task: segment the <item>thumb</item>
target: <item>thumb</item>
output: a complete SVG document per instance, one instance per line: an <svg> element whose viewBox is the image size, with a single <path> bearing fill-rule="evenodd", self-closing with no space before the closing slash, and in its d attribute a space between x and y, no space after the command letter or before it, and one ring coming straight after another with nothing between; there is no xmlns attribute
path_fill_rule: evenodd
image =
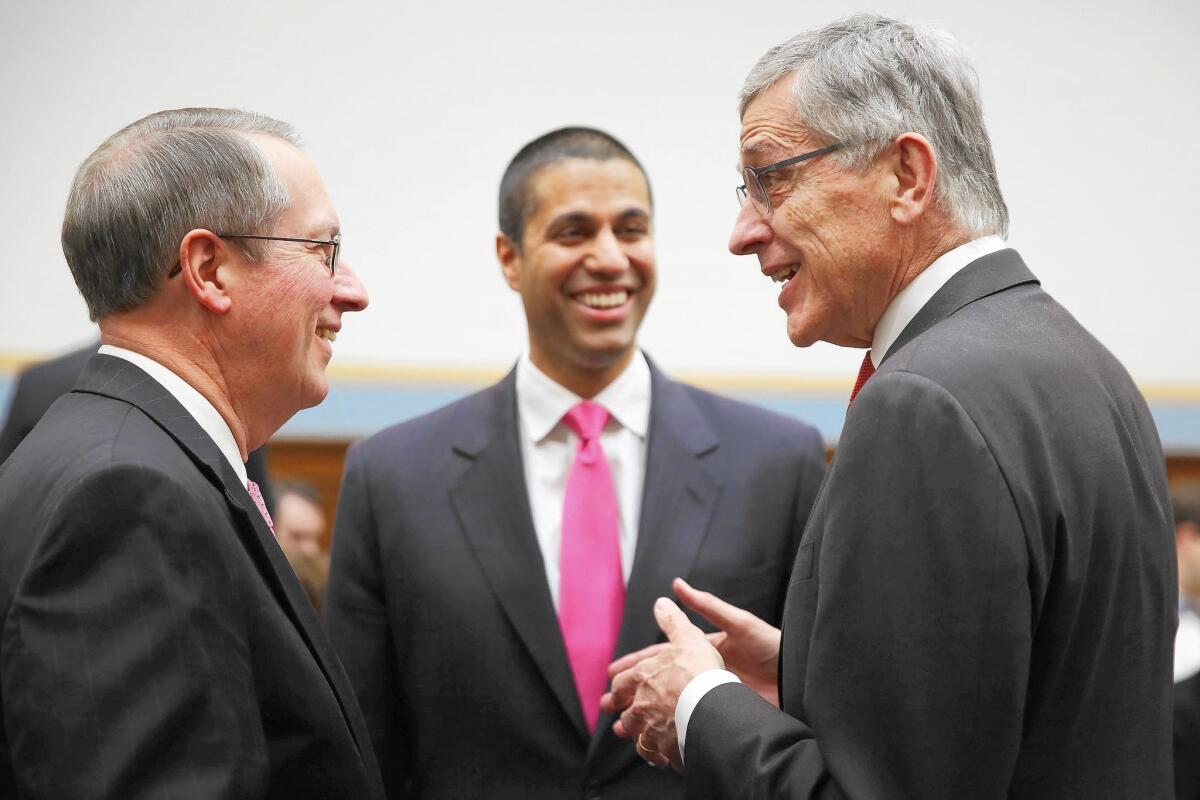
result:
<svg viewBox="0 0 1200 800"><path fill-rule="evenodd" d="M662 632L667 636L670 641L675 642L689 633L689 628L693 631L699 631L674 602L667 598L661 597L656 600L653 609L657 624Z"/></svg>

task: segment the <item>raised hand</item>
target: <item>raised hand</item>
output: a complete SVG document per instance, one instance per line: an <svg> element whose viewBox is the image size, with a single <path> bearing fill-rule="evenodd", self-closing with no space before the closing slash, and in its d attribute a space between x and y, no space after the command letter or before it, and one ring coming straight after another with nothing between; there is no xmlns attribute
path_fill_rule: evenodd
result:
<svg viewBox="0 0 1200 800"><path fill-rule="evenodd" d="M711 593L695 589L680 578L676 578L673 584L674 591L683 603L718 628L719 632L709 635L710 641L720 653L725 663L725 668L737 675L741 681L769 702L778 707L778 661L781 631L749 612L727 603ZM619 662L614 667L631 657L627 656Z"/></svg>

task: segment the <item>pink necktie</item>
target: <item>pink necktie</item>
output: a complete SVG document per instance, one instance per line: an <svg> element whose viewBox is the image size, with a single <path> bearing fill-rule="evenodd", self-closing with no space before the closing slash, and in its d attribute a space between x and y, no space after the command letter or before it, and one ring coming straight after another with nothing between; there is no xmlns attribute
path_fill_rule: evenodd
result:
<svg viewBox="0 0 1200 800"><path fill-rule="evenodd" d="M607 688L607 667L613 657L625 601L619 542L619 511L612 477L599 437L609 417L608 411L596 403L584 401L571 408L563 418L564 423L579 435L580 443L567 478L562 521L560 560L559 619L569 660L589 731L594 731L598 719L600 698Z"/></svg>
<svg viewBox="0 0 1200 800"><path fill-rule="evenodd" d="M252 480L247 480L247 489L249 494L266 523L274 534L273 522L270 515L261 492L257 483Z"/></svg>
<svg viewBox="0 0 1200 800"><path fill-rule="evenodd" d="M871 351L868 349L863 361L850 397L850 403L852 403L867 381L875 373L875 368L871 356Z"/></svg>

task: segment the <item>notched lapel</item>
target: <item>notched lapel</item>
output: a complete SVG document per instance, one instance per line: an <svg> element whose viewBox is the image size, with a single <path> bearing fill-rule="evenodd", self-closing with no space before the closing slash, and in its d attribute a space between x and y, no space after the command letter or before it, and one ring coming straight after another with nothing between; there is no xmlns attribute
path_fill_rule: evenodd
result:
<svg viewBox="0 0 1200 800"><path fill-rule="evenodd" d="M215 487L221 491L233 515L236 532L278 602L301 636L325 675L347 721L348 730L366 764L370 762L366 753L370 746L367 732L348 680L330 649L314 610L273 534L219 448L174 396L137 366L120 358L98 354L92 359L77 383L75 390L105 395L131 403L152 419L183 448Z"/></svg>
<svg viewBox="0 0 1200 800"><path fill-rule="evenodd" d="M515 373L511 373L491 392L492 407L475 420L466 420L454 452L469 462L462 477L451 490L452 500L466 537L494 594L551 690L582 738L587 736L586 727L545 575L544 564L532 521L522 463L516 414Z"/></svg>
<svg viewBox="0 0 1200 800"><path fill-rule="evenodd" d="M892 354L897 352L906 344L965 306L979 299L1021 284L1039 282L1014 249L1003 249L979 258L969 264L949 279L907 325L884 355L884 362Z"/></svg>

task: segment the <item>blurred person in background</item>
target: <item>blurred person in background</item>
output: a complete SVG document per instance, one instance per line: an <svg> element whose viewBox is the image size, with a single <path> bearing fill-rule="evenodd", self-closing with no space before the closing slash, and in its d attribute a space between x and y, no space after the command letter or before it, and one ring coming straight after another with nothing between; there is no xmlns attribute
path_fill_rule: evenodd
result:
<svg viewBox="0 0 1200 800"><path fill-rule="evenodd" d="M1200 800L1200 481L1190 480L1173 483L1170 490L1174 514L1179 591L1179 619L1175 642L1174 673L1175 689L1174 712L1174 743L1176 795L1179 800Z"/></svg>
<svg viewBox="0 0 1200 800"><path fill-rule="evenodd" d="M316 489L303 481L285 479L273 481L273 485L277 499L277 509L273 515L274 529L280 545L315 608L320 609L328 577L329 563L328 554L322 546L327 534L327 519L324 504Z"/></svg>
<svg viewBox="0 0 1200 800"><path fill-rule="evenodd" d="M646 766L612 734L612 718L598 709L612 655L638 649L659 639L649 608L677 575L731 596L768 618L778 621L790 564L825 468L820 435L808 425L676 382L658 370L636 343L656 285L652 202L647 175L633 154L610 134L590 128L564 128L537 138L518 151L501 179L496 250L502 275L524 304L529 348L501 382L434 413L393 427L350 448L337 516L325 613L332 638L358 691L392 798L669 798L683 795L680 776Z"/></svg>

